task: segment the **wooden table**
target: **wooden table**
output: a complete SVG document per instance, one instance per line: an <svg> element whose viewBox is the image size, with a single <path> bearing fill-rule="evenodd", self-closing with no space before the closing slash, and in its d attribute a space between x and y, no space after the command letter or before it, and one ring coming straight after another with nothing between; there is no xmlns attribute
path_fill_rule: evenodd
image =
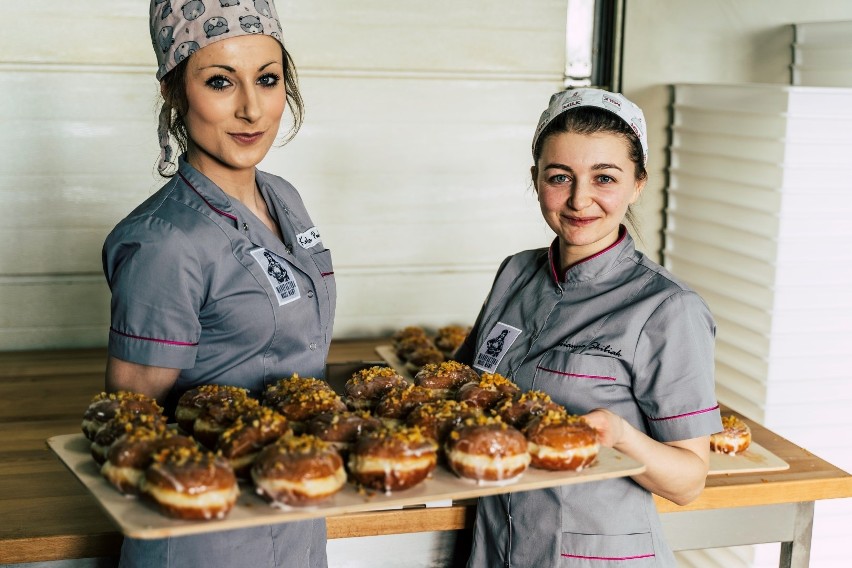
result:
<svg viewBox="0 0 852 568"><path fill-rule="evenodd" d="M38 352L0 353L0 549L0 564L111 556L117 555L123 538L89 494L46 447L45 440L54 435L79 432L82 413L94 394L102 390L105 355L103 348ZM800 568L808 565L815 500L852 497L852 476L757 424L746 420L753 429L754 440L789 463L791 469L781 472L712 476L700 498L683 508L664 499L656 498L670 544L677 550L774 542L782 542L781 566ZM337 538L470 529L473 518L473 503L458 503L452 507L371 512L328 518L328 537ZM376 357L374 350L377 340L334 341L329 361L331 375L338 381Z"/></svg>

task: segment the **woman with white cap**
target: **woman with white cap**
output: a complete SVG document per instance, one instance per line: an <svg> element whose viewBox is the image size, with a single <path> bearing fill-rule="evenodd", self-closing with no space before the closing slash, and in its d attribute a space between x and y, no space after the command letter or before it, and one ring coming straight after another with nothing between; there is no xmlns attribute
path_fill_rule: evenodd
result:
<svg viewBox="0 0 852 568"><path fill-rule="evenodd" d="M292 135L299 127L303 111L294 65L282 42L281 27L272 0L150 0L150 32L159 65L157 75L163 97L159 133L161 147L160 172L172 179L118 224L105 241L103 252L104 271L112 293L106 390L130 390L154 396L172 413L180 394L203 383L242 386L258 397L266 386L292 374L322 378L332 332L336 295L331 259L296 190L285 180L255 169L274 143L286 107L294 116ZM120 565L132 567L197 566L275 566L326 567L326 525L321 519L149 541L125 538ZM172 172L172 136L182 152Z"/></svg>
<svg viewBox="0 0 852 568"><path fill-rule="evenodd" d="M556 236L550 247L518 253L504 261L471 333L455 357L481 371L504 374L524 389L544 390L573 414L581 414L597 430L601 445L615 448L647 465L644 474L623 478L479 499L470 567L519 566L587 566L675 567L673 554L665 543L652 492L682 505L696 498L703 488L709 460L709 435L722 429L715 395L713 373L714 321L701 297L635 249L633 241L623 223L646 184L647 135L642 111L622 95L597 89L574 89L554 94L540 120L533 139L532 179L544 219ZM505 340L499 353L488 352L489 340L502 334Z"/></svg>

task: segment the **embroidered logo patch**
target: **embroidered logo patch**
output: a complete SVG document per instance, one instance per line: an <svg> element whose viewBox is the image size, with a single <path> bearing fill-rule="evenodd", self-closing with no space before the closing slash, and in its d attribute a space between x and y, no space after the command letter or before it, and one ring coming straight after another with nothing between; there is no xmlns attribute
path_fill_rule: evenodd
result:
<svg viewBox="0 0 852 568"><path fill-rule="evenodd" d="M482 371L490 373L494 373L508 350L513 343L522 332L522 330L506 324L499 322L492 328L485 341L480 347L475 357L473 367Z"/></svg>
<svg viewBox="0 0 852 568"><path fill-rule="evenodd" d="M306 231L296 235L297 240L302 247L306 249L310 248L321 242L320 233L318 229L314 226Z"/></svg>
<svg viewBox="0 0 852 568"><path fill-rule="evenodd" d="M300 298L300 290L292 272L292 268L286 260L262 247L251 251L251 254L258 263L266 275L275 293L279 306L287 304Z"/></svg>

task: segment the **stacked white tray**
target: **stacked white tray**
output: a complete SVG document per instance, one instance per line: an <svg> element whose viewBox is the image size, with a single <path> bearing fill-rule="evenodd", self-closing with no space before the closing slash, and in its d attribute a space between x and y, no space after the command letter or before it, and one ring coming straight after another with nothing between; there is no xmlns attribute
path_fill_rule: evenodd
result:
<svg viewBox="0 0 852 568"><path fill-rule="evenodd" d="M839 467L852 472L852 326L852 89L774 85L705 85L683 84L674 86L664 265L705 297L717 321L716 381L719 400ZM812 558L843 549L849 509L847 503L819 503L817 509Z"/></svg>
<svg viewBox="0 0 852 568"><path fill-rule="evenodd" d="M852 87L852 21L793 23L794 42L792 46L793 59L791 67L791 81L793 85Z"/></svg>

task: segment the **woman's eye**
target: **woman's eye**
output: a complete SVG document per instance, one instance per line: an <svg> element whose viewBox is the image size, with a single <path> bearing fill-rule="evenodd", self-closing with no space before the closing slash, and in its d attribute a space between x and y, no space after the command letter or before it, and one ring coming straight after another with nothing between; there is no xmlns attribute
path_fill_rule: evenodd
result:
<svg viewBox="0 0 852 568"><path fill-rule="evenodd" d="M607 175L602 175L598 177L598 181L602 183L607 184L614 183L615 179Z"/></svg>
<svg viewBox="0 0 852 568"><path fill-rule="evenodd" d="M563 174L559 174L552 176L550 179L551 183L560 184L565 183L569 181L569 177L567 175Z"/></svg>
<svg viewBox="0 0 852 568"><path fill-rule="evenodd" d="M273 73L268 73L270 74L263 75L258 81L259 84L266 87L273 87L278 84L280 80L280 76Z"/></svg>
<svg viewBox="0 0 852 568"><path fill-rule="evenodd" d="M216 76L209 78L205 83L211 88L218 91L223 89L230 85L230 83L225 77L221 76Z"/></svg>

